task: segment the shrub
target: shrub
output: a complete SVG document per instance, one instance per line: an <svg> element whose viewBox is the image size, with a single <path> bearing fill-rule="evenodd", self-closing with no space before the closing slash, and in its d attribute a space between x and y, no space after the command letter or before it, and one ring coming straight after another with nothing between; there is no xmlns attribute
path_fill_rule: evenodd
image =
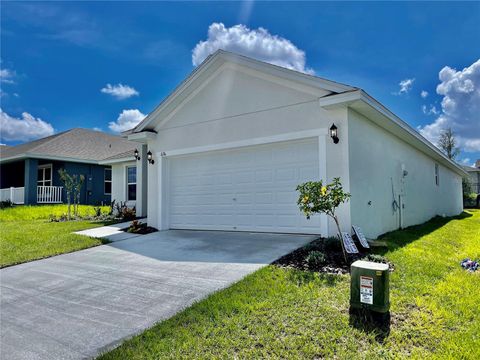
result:
<svg viewBox="0 0 480 360"><path fill-rule="evenodd" d="M463 178L462 179L462 190L463 198L465 199L470 194L473 192L473 188L472 179L471 181L470 177L465 177Z"/></svg>
<svg viewBox="0 0 480 360"><path fill-rule="evenodd" d="M361 260L373 262L386 264L390 266L389 267L390 271L393 271L394 267L394 264L385 257L381 255L375 254L368 254L368 255L361 259Z"/></svg>
<svg viewBox="0 0 480 360"><path fill-rule="evenodd" d="M116 201L112 202L112 206L114 209L114 213L117 218L121 218L124 221L130 221L135 219L136 217L136 211L135 207L131 208L128 207L126 202L114 202Z"/></svg>
<svg viewBox="0 0 480 360"><path fill-rule="evenodd" d="M0 209L10 208L13 207L13 203L10 199L6 199L8 200L0 201Z"/></svg>
<svg viewBox="0 0 480 360"><path fill-rule="evenodd" d="M334 178L332 183L324 185L322 181L311 181L298 185L296 189L299 193L297 204L306 217L310 219L311 215L323 213L329 216L334 220L337 227L339 237L338 241L340 242L345 262L347 262L347 256L341 240L341 230L338 218L336 214L336 209L343 203L347 202L351 195L345 192L344 191L339 178Z"/></svg>
<svg viewBox="0 0 480 360"><path fill-rule="evenodd" d="M49 216L50 222L61 222L68 221L68 215L64 213L65 214L58 215L58 216L54 214L50 214Z"/></svg>
<svg viewBox="0 0 480 360"><path fill-rule="evenodd" d="M130 221L135 219L136 217L136 211L135 207L131 208L125 207L122 209L121 216L122 220L125 221Z"/></svg>
<svg viewBox="0 0 480 360"><path fill-rule="evenodd" d="M465 194L464 193L463 199L464 203L464 207L475 207L477 204L477 194L472 192L473 193Z"/></svg>
<svg viewBox="0 0 480 360"><path fill-rule="evenodd" d="M102 213L101 210L101 206L95 206L93 207L94 211L94 216L97 217L101 217Z"/></svg>
<svg viewBox="0 0 480 360"><path fill-rule="evenodd" d="M137 220L133 220L131 224L127 230L127 232L134 233L135 233L142 229L146 227L146 224L143 223Z"/></svg>
<svg viewBox="0 0 480 360"><path fill-rule="evenodd" d="M306 260L307 264L310 269L318 268L320 266L325 263L326 257L325 259L325 254L319 251L312 251L307 255Z"/></svg>
<svg viewBox="0 0 480 360"><path fill-rule="evenodd" d="M334 252L341 251L342 249L341 245L337 237L329 237L324 240L325 243L324 248L326 252Z"/></svg>
<svg viewBox="0 0 480 360"><path fill-rule="evenodd" d="M306 252L310 252L314 250L320 250L321 248L321 244L319 244L316 240L305 245L303 248Z"/></svg>

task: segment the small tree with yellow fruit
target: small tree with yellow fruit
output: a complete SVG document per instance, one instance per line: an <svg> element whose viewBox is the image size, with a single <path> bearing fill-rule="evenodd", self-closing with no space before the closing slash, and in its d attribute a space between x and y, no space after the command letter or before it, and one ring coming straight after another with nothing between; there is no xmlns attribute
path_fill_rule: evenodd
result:
<svg viewBox="0 0 480 360"><path fill-rule="evenodd" d="M314 214L324 213L332 218L335 222L345 261L347 262L346 253L342 239L340 226L338 218L335 212L339 205L348 201L351 195L345 192L344 191L340 182L340 178L334 178L332 183L324 185L322 181L314 181L306 182L297 186L296 190L299 192L299 197L297 203L300 209L308 219Z"/></svg>

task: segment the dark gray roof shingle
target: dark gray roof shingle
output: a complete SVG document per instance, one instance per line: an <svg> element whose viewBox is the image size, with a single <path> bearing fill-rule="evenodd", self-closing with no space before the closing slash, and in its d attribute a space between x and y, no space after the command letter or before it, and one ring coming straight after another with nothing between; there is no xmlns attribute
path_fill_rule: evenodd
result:
<svg viewBox="0 0 480 360"><path fill-rule="evenodd" d="M102 160L105 161L118 160L120 159L131 158L132 161L135 160L134 155L134 150L129 150L112 156L104 159Z"/></svg>
<svg viewBox="0 0 480 360"><path fill-rule="evenodd" d="M138 144L137 144L119 136L112 135L101 132L79 128L76 128L44 138L15 146L0 148L0 159L4 159L17 156L26 156L30 155L50 157L70 158L79 160L94 161L98 161L118 155L134 151Z"/></svg>

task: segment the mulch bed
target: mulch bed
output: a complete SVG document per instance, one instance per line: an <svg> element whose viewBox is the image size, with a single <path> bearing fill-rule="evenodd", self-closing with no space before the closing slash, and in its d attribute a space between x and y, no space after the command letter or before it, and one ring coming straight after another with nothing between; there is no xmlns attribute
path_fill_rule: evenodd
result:
<svg viewBox="0 0 480 360"><path fill-rule="evenodd" d="M368 253L362 253L353 255L347 254L348 263L345 263L339 240L331 238L320 238L313 241L301 248L297 249L275 261L273 265L286 268L292 268L304 271L309 271L332 274L345 274L350 272L350 264L357 260L362 259L368 256ZM312 251L318 251L324 254L325 259L321 264L313 265L308 263L307 258ZM390 271L393 271L393 264L386 261L380 261L389 263ZM375 259L367 259L370 261L378 261Z"/></svg>
<svg viewBox="0 0 480 360"><path fill-rule="evenodd" d="M136 229L127 228L127 232L137 234L141 234L141 235L153 233L158 231L159 230L155 228L150 226L142 226Z"/></svg>
<svg viewBox="0 0 480 360"><path fill-rule="evenodd" d="M275 261L273 264L282 267L289 268L293 268L306 271L311 271L334 274L344 274L349 272L350 264L345 263L339 241L337 241L338 245L329 239L320 238L320 239L315 240L301 248L297 249ZM307 256L312 251L321 251L325 256L325 261L320 266L313 266L307 262Z"/></svg>

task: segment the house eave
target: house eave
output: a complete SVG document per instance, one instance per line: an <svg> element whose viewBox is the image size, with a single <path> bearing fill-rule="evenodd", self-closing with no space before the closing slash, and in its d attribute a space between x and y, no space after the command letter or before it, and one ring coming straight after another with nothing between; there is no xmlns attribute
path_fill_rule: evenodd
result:
<svg viewBox="0 0 480 360"><path fill-rule="evenodd" d="M46 160L59 161L63 161L79 163L95 164L99 164L99 161L95 160L85 159L81 159L68 157L54 156L40 154L28 153L18 155L14 156L0 159L0 163L6 163L15 161L19 160L23 160L31 158L32 159Z"/></svg>
<svg viewBox="0 0 480 360"><path fill-rule="evenodd" d="M108 160L108 159L100 161L99 162L100 165L111 165L120 163L135 162L136 160L132 157L126 157L122 158L114 159Z"/></svg>
<svg viewBox="0 0 480 360"><path fill-rule="evenodd" d="M4 158L0 158L0 164L3 163L7 163L16 161L21 160L23 160L27 158L24 153L19 155L17 155L9 157Z"/></svg>
<svg viewBox="0 0 480 360"><path fill-rule="evenodd" d="M141 143L146 143L149 141L155 140L157 135L155 132L149 131L141 131L143 132L139 132L128 134L128 139L129 141L133 141Z"/></svg>
<svg viewBox="0 0 480 360"><path fill-rule="evenodd" d="M319 105L328 109L329 108L339 106L346 106L365 116L379 126L392 133L408 143L441 163L462 177L468 176L468 173L457 164L451 160L434 145L404 121L389 110L383 105L364 91L360 89L355 91L329 96L319 99Z"/></svg>

